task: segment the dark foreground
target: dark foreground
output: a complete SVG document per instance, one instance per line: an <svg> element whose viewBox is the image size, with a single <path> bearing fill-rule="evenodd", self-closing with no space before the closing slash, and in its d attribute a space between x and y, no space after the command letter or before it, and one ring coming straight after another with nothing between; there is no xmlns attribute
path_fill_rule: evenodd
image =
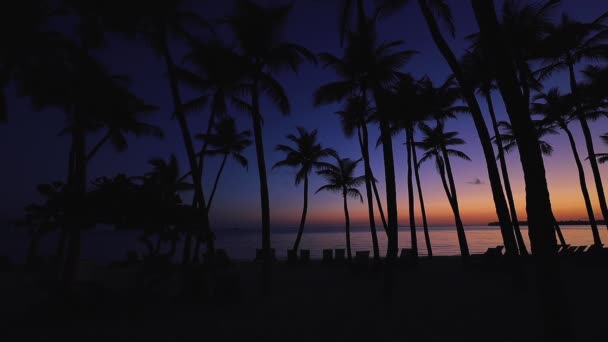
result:
<svg viewBox="0 0 608 342"><path fill-rule="evenodd" d="M392 294L388 296L385 287L385 271L370 266L326 265L314 262L300 265L274 264L271 295L262 296L260 289L260 264L237 263L213 271L199 267L186 273L178 266L146 267L139 265L106 268L83 265L79 284L71 296L67 296L52 278L51 271L26 272L18 270L0 273L0 310L4 327L0 332L0 341L204 341L489 341L543 341L540 303L531 265L514 268L503 264L463 266L457 258L436 258L431 261L422 259L416 267L399 266L394 277ZM608 277L604 263L570 259L562 262L563 295L554 299L569 315L577 341L605 341L608 336L605 323L608 300L605 294Z"/></svg>

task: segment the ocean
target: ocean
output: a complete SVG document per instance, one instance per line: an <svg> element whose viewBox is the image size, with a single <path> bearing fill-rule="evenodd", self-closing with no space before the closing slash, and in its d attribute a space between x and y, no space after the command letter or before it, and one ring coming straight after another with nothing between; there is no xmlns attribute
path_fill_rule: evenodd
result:
<svg viewBox="0 0 608 342"><path fill-rule="evenodd" d="M116 231L108 227L85 231L82 235L82 258L100 263L106 263L125 259L127 251L132 250L142 253L146 250L144 244L139 239L140 231ZM236 260L254 260L256 249L261 247L261 234L259 230L225 229L216 229L216 247L225 249L230 257ZM300 249L310 249L312 259L320 259L324 248L346 248L344 227L335 227L306 227L300 245ZM27 232L20 228L7 228L0 230L0 255L7 255L13 262L20 263L25 260L29 239ZM495 226L470 226L465 228L470 253L482 253L488 248L503 244L499 228ZM455 227L437 227L429 227L433 255L441 256L460 255ZM277 259L285 259L288 249L292 248L297 232L297 228L284 228L274 227L271 234L272 247L276 250ZM562 226L562 231L567 243L573 245L588 245L592 243L590 226L581 225L579 226ZM352 251L372 251L372 245L369 227L355 227L350 230ZM47 234L40 240L39 255L50 255L54 252L59 234ZM399 236L399 248L411 248L409 227L400 227ZM427 254L422 228L418 227L417 232L419 255ZM379 246L382 254L385 253L387 240L381 225L378 229ZM599 226L602 241L608 242L608 231L605 226ZM528 230L524 225L522 232L529 250ZM181 241L178 241L176 257L181 257ZM162 251L167 252L171 246L167 243L163 245Z"/></svg>

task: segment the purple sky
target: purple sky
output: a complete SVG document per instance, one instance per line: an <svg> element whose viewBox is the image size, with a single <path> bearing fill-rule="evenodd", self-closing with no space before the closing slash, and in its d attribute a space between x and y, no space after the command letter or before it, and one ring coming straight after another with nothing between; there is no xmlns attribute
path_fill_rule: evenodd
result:
<svg viewBox="0 0 608 342"><path fill-rule="evenodd" d="M0 126L0 155L4 161L0 181L0 219L13 219L21 216L25 205L39 199L35 190L35 184L65 179L69 138L58 136L63 124L63 114L58 111L33 112L27 98L15 98L14 89L9 88L9 123ZM278 76L291 100L292 114L285 118L263 101L264 140L269 178L272 220L275 226L294 226L298 223L302 201L302 188L294 185L295 170L283 169L270 171L270 167L283 156L273 150L276 144L286 142L285 135L294 131L296 126L319 130L320 141L325 146L334 148L344 157L359 158L359 149L354 140L347 140L343 135L335 111L339 109L338 105L315 108L312 103L312 93L318 86L334 79L333 72L314 65L304 65L298 75L286 73ZM113 40L109 49L98 52L101 59L113 72L129 74L133 81L132 90L150 103L160 106L161 110L148 120L163 127L166 137L161 142L151 138L129 139L129 150L119 155L108 145L90 164L90 178L118 173L141 174L149 169L147 160L153 157L167 158L172 152L177 155L182 170L186 170L186 158L177 122L170 119L172 110L164 67L161 59L141 43ZM486 170L476 132L468 115L447 123L447 129L459 131L468 144L462 148L474 161L454 161L455 177L465 224L482 224L495 219ZM228 163L215 200L211 219L218 226L257 226L259 219L259 190L254 149L250 148L246 153L250 163L249 172L234 163ZM420 51L404 69L418 78L426 74L439 84L449 75L449 70L431 39L417 6L410 6L400 14L382 21L379 25L381 41L404 40L408 49ZM285 35L285 40L300 43L316 53L329 52L340 55L337 28L337 6L335 1L314 1L300 0L295 3ZM555 146L555 155L546 160L547 175L556 216L561 219L585 219L584 208L574 164L565 136L547 138ZM422 180L431 224L453 224L447 202L434 167L430 164L421 168ZM341 224L343 220L340 196L330 193L320 193L311 197L308 220L312 224ZM452 0L451 4L457 30L457 38L449 42L459 56L467 45L463 37L478 30L468 1ZM559 12L565 11L578 20L590 20L608 9L608 2L593 0L564 0ZM405 149L402 144L404 136L395 137L395 149L400 223L406 224ZM509 155L510 170L520 216L524 216L523 183L518 156ZM372 148L372 165L382 190L384 181L381 150ZM198 133L205 130L207 111L188 117L193 132ZM356 224L364 224L366 219L366 205L351 201L352 215ZM251 121L244 113L233 113L241 129L251 129ZM215 174L219 162L213 158L206 168L206 185ZM567 93L564 75L558 75L547 82L547 87L558 85ZM220 17L230 6L206 9L203 14L209 17ZM591 125L595 136L608 131L608 126L604 120ZM573 123L572 128L578 138L581 155L585 155L578 125ZM495 95L499 118L506 118L500 97ZM597 210L590 168L586 165L592 199ZM322 184L322 180L314 175L311 180L312 193ZM377 139L377 129L374 125L370 129L372 142ZM177 44L174 49L178 62L183 51ZM195 94L183 88L183 97L188 100ZM608 149L597 140L597 149L602 152ZM92 135L89 140L91 145L100 138ZM600 170L606 175L606 165Z"/></svg>

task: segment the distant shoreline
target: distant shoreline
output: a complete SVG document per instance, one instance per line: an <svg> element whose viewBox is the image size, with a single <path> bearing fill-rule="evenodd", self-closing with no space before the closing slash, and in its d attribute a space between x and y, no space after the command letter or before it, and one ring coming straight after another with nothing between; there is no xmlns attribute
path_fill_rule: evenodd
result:
<svg viewBox="0 0 608 342"><path fill-rule="evenodd" d="M557 221L558 226L559 225L590 225L591 223L590 221L580 220L565 220L563 221ZM602 220L597 220L594 222L598 225L604 225L606 221ZM499 222L490 222L489 221L488 226L499 226ZM528 225L528 221L519 221L520 226L521 225Z"/></svg>

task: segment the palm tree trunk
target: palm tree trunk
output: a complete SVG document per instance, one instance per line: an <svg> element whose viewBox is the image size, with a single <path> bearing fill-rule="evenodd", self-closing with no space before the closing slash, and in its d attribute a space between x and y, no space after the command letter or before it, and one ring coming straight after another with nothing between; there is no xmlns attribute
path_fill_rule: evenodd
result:
<svg viewBox="0 0 608 342"><path fill-rule="evenodd" d="M446 173L444 164L440 161L440 167L438 168L440 175L443 187L454 215L457 234L460 249L463 260L467 261L469 256L468 246L464 232L464 226L463 226L458 208L454 201L446 179Z"/></svg>
<svg viewBox="0 0 608 342"><path fill-rule="evenodd" d="M262 249L264 254L264 258L262 270L262 291L267 294L270 290L271 264L270 218L270 210L268 186L264 153L261 120L261 116L259 103L258 83L254 81L252 89L252 107L253 109L252 116L254 136L258 168L260 187L262 222Z"/></svg>
<svg viewBox="0 0 608 342"><path fill-rule="evenodd" d="M538 135L529 113L529 104L523 96L512 60L504 42L495 13L493 1L482 1L472 0L475 15L480 28L482 43L484 50L493 66L496 73L496 78L515 134L524 175L526 190L526 206L529 225L529 231L532 253L551 255L556 252L556 243L553 226L553 216L542 156L538 142Z"/></svg>
<svg viewBox="0 0 608 342"><path fill-rule="evenodd" d="M380 135L382 143L385 171L385 177L387 204L388 227L387 258L390 262L396 260L398 253L398 219L397 210L396 187L395 178L394 159L392 145L392 138L388 121L382 112L384 108L381 91L377 89L373 93L376 104L380 111L380 117L379 121L380 127Z"/></svg>
<svg viewBox="0 0 608 342"><path fill-rule="evenodd" d="M348 208L347 203L347 195L346 191L343 191L343 202L345 218L345 225L346 239L347 257L348 261L352 260L351 244L350 237L350 221Z"/></svg>
<svg viewBox="0 0 608 342"><path fill-rule="evenodd" d="M304 179L304 190L303 209L301 219L297 236L294 245L293 249L297 255L297 252L303 232L306 220L308 205L308 174L305 174Z"/></svg>
<svg viewBox="0 0 608 342"><path fill-rule="evenodd" d="M418 256L418 249L416 227L415 219L414 196L413 182L412 165L412 151L413 147L410 143L413 133L413 129L409 126L406 130L406 138L407 160L407 173L408 195L409 219L411 235L411 246L413 255L416 257Z"/></svg>
<svg viewBox="0 0 608 342"><path fill-rule="evenodd" d="M202 243L202 238L199 233L198 237L197 235L193 253L190 252L193 237L191 229L186 232L186 236L184 244L184 254L183 259L184 261L190 259L190 254L192 254L192 263L198 263L199 261L200 247ZM202 180L203 174L205 157L208 145L207 139L205 140L201 149L199 153L198 164L198 174L197 176L200 180L202 185ZM206 134L208 137L211 133L215 120L216 115L214 111L211 111L208 122ZM195 207L199 201L195 194L193 201L192 206ZM207 207L207 216L209 212L210 205L208 202ZM182 178L186 177L188 174L181 177L179 181L183 180ZM213 238L211 233L207 238ZM190 173L193 171L191 169Z"/></svg>
<svg viewBox="0 0 608 342"><path fill-rule="evenodd" d="M186 149L193 182L195 189L195 197L199 202L199 208L201 211L203 220L202 224L204 230L208 231L207 248L207 252L211 257L214 252L214 247L212 234L210 229L208 213L205 202L201 180L197 175L199 174L197 167L196 153L194 147L188 124L182 107L182 103L174 65L165 36L165 38L162 44L162 51L168 72L170 86L175 115L178 121ZM188 263L190 259L189 255L189 248L184 253L184 262Z"/></svg>
<svg viewBox="0 0 608 342"><path fill-rule="evenodd" d="M469 255L469 250L465 232L463 224L461 220L457 195L456 189L449 157L446 150L445 146L442 146L442 151L445 163L446 172L449 184L451 191L451 197L454 213L457 218L456 226L459 243L461 251L463 258L467 258Z"/></svg>
<svg viewBox="0 0 608 342"><path fill-rule="evenodd" d="M60 229L59 236L56 249L55 256L59 264L61 264L64 262L65 252L67 244L67 228L63 226Z"/></svg>
<svg viewBox="0 0 608 342"><path fill-rule="evenodd" d="M599 203L604 221L608 229L608 207L604 191L601 177L595 153L591 131L587 122L577 105L576 111L582 130L586 145L588 157L593 174ZM578 92L575 74L573 64L569 64L569 73L571 93L576 96Z"/></svg>
<svg viewBox="0 0 608 342"><path fill-rule="evenodd" d="M212 201L216 192L217 188L220 178L225 166L228 156L228 154L224 154L221 165L216 176L212 190L207 204L207 211L209 211L211 207Z"/></svg>
<svg viewBox="0 0 608 342"><path fill-rule="evenodd" d="M567 134L574 157L578 172L581 189L584 199L585 204L591 227L594 243L596 245L601 245L601 240L598 228L595 219L589 193L587 187L583 166L579 155L577 149L575 141L573 136L571 132L566 125L562 125L561 127Z"/></svg>
<svg viewBox="0 0 608 342"><path fill-rule="evenodd" d="M73 164L73 169L71 172L71 179L68 180L68 196L69 200L67 217L69 221L68 225L67 246L67 252L64 271L64 284L68 289L72 286L76 278L80 256L81 244L81 238L80 233L84 223L83 219L85 215L84 199L86 191L86 179L87 175L86 162L86 139L84 125L81 121L80 115L76 113L74 126L72 132Z"/></svg>
<svg viewBox="0 0 608 342"><path fill-rule="evenodd" d="M37 258L38 258L38 250L40 235L38 228L34 228L32 232L30 242L28 246L28 249L26 261L26 267L30 268L35 266Z"/></svg>
<svg viewBox="0 0 608 342"><path fill-rule="evenodd" d="M110 139L111 135L111 131L109 129L108 131L102 138L93 148L87 155L86 159L88 163L95 155L96 155L104 144Z"/></svg>
<svg viewBox="0 0 608 342"><path fill-rule="evenodd" d="M464 77L462 70L456 57L442 35L438 25L431 10L425 0L418 0L418 4L422 11L434 41L440 51L446 60L460 85L467 104L471 111L472 116L480 141L484 154L487 170L497 214L500 223L501 233L507 254L517 254L517 247L507 204L502 188L502 184L496 163L490 136L478 103L472 88L468 82Z"/></svg>
<svg viewBox="0 0 608 342"><path fill-rule="evenodd" d="M368 214L369 218L372 241L374 260L378 261L380 258L378 241L376 228L375 223L375 219L373 201L372 186L373 178L371 175L371 166L369 160L369 156L368 143L367 136L362 134L362 126L357 129L359 143L361 150L364 162L365 170L365 177L366 195L368 207Z"/></svg>
<svg viewBox="0 0 608 342"><path fill-rule="evenodd" d="M428 257L432 259L432 249L427 221L426 213L422 189L419 172L418 161L416 149L414 142L413 134L409 142L412 146L412 153L416 183L421 210L425 240L427 251Z"/></svg>
<svg viewBox="0 0 608 342"><path fill-rule="evenodd" d="M500 165L504 183L504 186L508 202L514 231L519 250L520 255L528 255L528 253L520 228L516 210L506 162L505 153L502 142L494 109L493 102L489 93L485 93L485 97L490 115L491 119L497 146Z"/></svg>

